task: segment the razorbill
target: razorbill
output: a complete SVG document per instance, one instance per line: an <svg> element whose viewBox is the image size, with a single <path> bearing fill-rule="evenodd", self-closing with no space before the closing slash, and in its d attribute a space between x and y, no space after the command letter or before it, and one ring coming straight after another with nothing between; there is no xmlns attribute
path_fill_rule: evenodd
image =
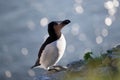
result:
<svg viewBox="0 0 120 80"><path fill-rule="evenodd" d="M48 24L48 32L49 36L46 40L42 45L39 51L37 60L36 61L35 65L30 68L38 67L43 68L47 70L51 69L49 68L55 66L62 57L64 53L66 46L66 41L64 36L61 32L61 29L66 25L70 23L70 20L66 20L62 21L53 21Z"/></svg>

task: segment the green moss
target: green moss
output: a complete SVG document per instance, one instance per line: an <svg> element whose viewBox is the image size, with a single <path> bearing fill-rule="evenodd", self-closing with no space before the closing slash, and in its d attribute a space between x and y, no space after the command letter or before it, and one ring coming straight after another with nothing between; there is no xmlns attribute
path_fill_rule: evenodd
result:
<svg viewBox="0 0 120 80"><path fill-rule="evenodd" d="M84 57L84 61L85 59L86 61L90 59L92 59L92 58L91 54L94 54L92 52L89 52L85 53Z"/></svg>
<svg viewBox="0 0 120 80"><path fill-rule="evenodd" d="M84 68L79 71L67 71L65 76L64 80L120 80L120 57L117 56L119 56L120 56L120 49L117 49L115 48L111 50L107 50L106 53L101 53L101 55L94 58L90 55L94 53L90 52L85 53L84 58L84 60L86 64L82 64L84 65ZM115 54L117 57L118 58L114 58L113 56L113 58L110 56L108 55L112 55L110 54L114 55L115 52ZM116 54L117 52L117 55Z"/></svg>

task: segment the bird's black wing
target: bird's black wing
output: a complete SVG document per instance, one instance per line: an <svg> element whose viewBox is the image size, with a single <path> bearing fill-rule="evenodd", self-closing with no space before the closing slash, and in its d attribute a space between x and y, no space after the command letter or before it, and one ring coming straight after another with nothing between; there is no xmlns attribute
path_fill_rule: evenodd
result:
<svg viewBox="0 0 120 80"><path fill-rule="evenodd" d="M40 58L42 53L42 52L46 46L46 45L51 43L52 42L56 40L57 39L54 39L50 37L48 37L44 43L42 45L40 49L38 54L38 58Z"/></svg>
<svg viewBox="0 0 120 80"><path fill-rule="evenodd" d="M57 39L49 37L48 37L44 43L42 45L39 51L37 60L34 66L30 67L33 68L37 66L41 65L40 62L40 58L43 51L47 44L49 44Z"/></svg>

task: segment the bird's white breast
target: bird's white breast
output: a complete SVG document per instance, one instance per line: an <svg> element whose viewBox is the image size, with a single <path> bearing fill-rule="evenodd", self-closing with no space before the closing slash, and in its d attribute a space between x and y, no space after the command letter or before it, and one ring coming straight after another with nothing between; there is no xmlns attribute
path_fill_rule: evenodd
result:
<svg viewBox="0 0 120 80"><path fill-rule="evenodd" d="M40 59L41 66L45 69L46 69L56 64L62 57L64 53L66 46L66 41L63 34L61 34L61 37L57 40L47 45L43 51L41 56Z"/></svg>

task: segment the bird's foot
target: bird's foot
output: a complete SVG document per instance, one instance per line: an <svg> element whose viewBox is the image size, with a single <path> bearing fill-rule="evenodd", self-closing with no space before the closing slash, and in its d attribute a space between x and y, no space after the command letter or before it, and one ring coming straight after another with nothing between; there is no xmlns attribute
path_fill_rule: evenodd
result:
<svg viewBox="0 0 120 80"><path fill-rule="evenodd" d="M47 70L51 72L55 72L66 71L67 69L67 68L59 65L55 66L53 66L49 69Z"/></svg>

